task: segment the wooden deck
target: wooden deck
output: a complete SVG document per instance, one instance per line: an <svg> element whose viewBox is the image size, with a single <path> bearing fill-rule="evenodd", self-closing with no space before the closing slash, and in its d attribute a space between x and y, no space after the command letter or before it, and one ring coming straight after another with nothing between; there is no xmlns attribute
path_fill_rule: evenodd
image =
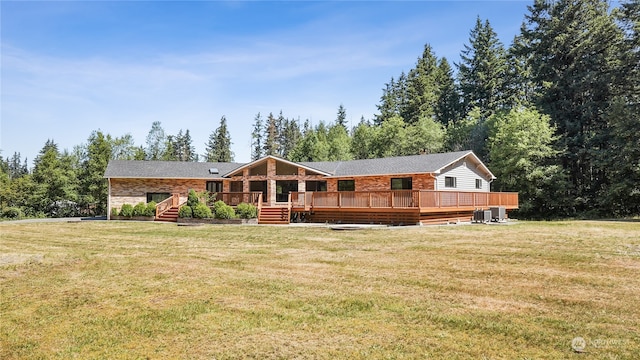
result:
<svg viewBox="0 0 640 360"><path fill-rule="evenodd" d="M490 192L432 191L416 190L391 191L333 192L293 192L291 198L291 211L299 217L311 222L385 224L402 225L424 223L443 223L465 221L470 220L474 210L495 207L503 207L508 211L518 208L518 193Z"/></svg>

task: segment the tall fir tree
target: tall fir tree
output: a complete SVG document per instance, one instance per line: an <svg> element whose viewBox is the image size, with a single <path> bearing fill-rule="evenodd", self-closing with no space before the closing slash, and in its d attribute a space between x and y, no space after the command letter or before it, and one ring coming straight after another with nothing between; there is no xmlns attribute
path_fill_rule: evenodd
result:
<svg viewBox="0 0 640 360"><path fill-rule="evenodd" d="M346 131L347 127L347 116L345 107L341 104L340 103L337 113L336 124L342 126Z"/></svg>
<svg viewBox="0 0 640 360"><path fill-rule="evenodd" d="M230 134L227 127L227 121L225 116L222 116L220 120L220 125L215 131L210 134L209 140L206 145L206 152L205 158L207 162L230 162L234 161L234 155L231 149L231 141Z"/></svg>
<svg viewBox="0 0 640 360"><path fill-rule="evenodd" d="M470 33L469 44L464 44L464 49L461 53L461 62L457 64L459 84L463 100L462 114L465 114L475 107L479 108L485 119L504 105L505 75L507 70L506 53L504 48L488 20L482 21L478 16L475 26Z"/></svg>
<svg viewBox="0 0 640 360"><path fill-rule="evenodd" d="M447 59L443 57L439 60L438 65L437 81L438 89L438 96L435 108L435 117L441 124L445 126L456 121L461 117L460 112L460 96L457 90L455 79L453 75L453 71Z"/></svg>
<svg viewBox="0 0 640 360"><path fill-rule="evenodd" d="M438 86L439 75L438 60L429 44L425 44L422 56L418 59L416 65L409 73L407 77L406 98L406 105L401 108L400 115L405 123L412 124L416 123L421 117L432 117L436 109L439 96L439 84Z"/></svg>
<svg viewBox="0 0 640 360"><path fill-rule="evenodd" d="M252 161L260 159L263 155L263 146L264 126L260 112L255 117L251 135L251 157Z"/></svg>
<svg viewBox="0 0 640 360"><path fill-rule="evenodd" d="M263 156L271 155L275 156L279 155L279 144L278 139L279 135L278 132L277 119L270 113L266 120L265 135L264 133Z"/></svg>

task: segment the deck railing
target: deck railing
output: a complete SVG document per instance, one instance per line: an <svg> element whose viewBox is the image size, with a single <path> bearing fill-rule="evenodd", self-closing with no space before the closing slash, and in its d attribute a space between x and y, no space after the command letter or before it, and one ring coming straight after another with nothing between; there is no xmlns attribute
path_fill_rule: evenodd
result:
<svg viewBox="0 0 640 360"><path fill-rule="evenodd" d="M226 204L232 206L236 206L241 203L247 203L255 205L259 205L262 201L262 192L220 192L215 194L215 196L212 200L212 203L216 201L221 200Z"/></svg>
<svg viewBox="0 0 640 360"><path fill-rule="evenodd" d="M496 206L502 206L512 209L518 208L518 193L494 192L435 191L419 190L390 190L384 191L340 192L291 192L291 206L308 210L312 208L442 208L484 208Z"/></svg>

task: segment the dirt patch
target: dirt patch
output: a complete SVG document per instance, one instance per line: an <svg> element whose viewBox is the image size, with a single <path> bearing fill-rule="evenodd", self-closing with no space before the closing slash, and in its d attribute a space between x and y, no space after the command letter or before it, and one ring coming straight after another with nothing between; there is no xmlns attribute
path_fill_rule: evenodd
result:
<svg viewBox="0 0 640 360"><path fill-rule="evenodd" d="M43 254L34 254L12 253L8 253L4 254L0 254L0 266L17 265L27 263L42 263L44 256Z"/></svg>

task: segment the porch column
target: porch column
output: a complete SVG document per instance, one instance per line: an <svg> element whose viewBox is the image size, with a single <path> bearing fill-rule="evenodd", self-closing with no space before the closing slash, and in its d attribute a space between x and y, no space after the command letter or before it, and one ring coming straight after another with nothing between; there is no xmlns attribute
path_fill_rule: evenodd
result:
<svg viewBox="0 0 640 360"><path fill-rule="evenodd" d="M298 192L306 192L306 182L305 180L306 172L304 168L298 168Z"/></svg>
<svg viewBox="0 0 640 360"><path fill-rule="evenodd" d="M267 189L268 205L273 207L276 203L276 160L272 158L267 158Z"/></svg>

